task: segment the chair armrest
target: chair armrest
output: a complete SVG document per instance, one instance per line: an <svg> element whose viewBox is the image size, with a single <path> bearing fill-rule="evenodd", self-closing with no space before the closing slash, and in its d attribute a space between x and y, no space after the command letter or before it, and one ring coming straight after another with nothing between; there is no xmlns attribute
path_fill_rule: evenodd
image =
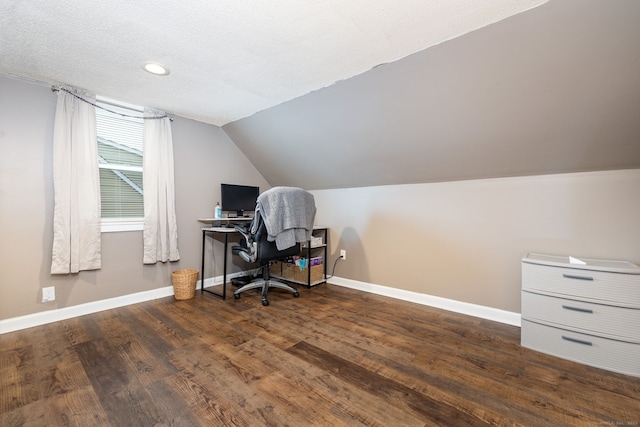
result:
<svg viewBox="0 0 640 427"><path fill-rule="evenodd" d="M242 224L234 224L234 229L240 233L244 237L248 244L253 240L249 230L249 226Z"/></svg>
<svg viewBox="0 0 640 427"><path fill-rule="evenodd" d="M245 241L246 245L239 246L235 246L232 248L232 252L237 255L241 256L245 261L250 262L255 262L257 253L256 252L256 245L253 239L253 236L250 232L250 227L246 225L235 224L234 229L240 233L243 237Z"/></svg>

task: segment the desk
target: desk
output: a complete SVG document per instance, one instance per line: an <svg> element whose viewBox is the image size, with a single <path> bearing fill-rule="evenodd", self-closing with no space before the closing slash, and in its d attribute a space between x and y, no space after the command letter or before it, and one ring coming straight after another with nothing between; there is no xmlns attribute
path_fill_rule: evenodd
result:
<svg viewBox="0 0 640 427"><path fill-rule="evenodd" d="M198 222L205 224L213 226L212 227L216 225L220 226L223 224L227 224L244 223L252 221L253 217L244 216L246 217L234 217L212 218L197 218Z"/></svg>
<svg viewBox="0 0 640 427"><path fill-rule="evenodd" d="M201 292L206 292L226 300L226 296L228 247L228 236L233 233L239 233L235 228L229 227L213 226L202 228L202 254L201 271L200 275L201 279ZM204 288L205 250L206 236L212 237L216 235L224 236L223 272L222 295ZM322 279L314 282L311 281L311 265L307 270L307 280L301 281L297 281L290 277L276 276L287 281L304 285L311 289L311 286L326 282L327 266L327 249L328 227L314 226L313 229L314 233L319 232L323 242L318 246L311 247L311 241L307 242L301 253L306 252L306 258L309 260L312 256L312 251L318 250L322 251L323 265ZM204 218L197 221L207 224L214 224L215 222L231 224L234 223L245 223L253 218L234 218L212 219Z"/></svg>

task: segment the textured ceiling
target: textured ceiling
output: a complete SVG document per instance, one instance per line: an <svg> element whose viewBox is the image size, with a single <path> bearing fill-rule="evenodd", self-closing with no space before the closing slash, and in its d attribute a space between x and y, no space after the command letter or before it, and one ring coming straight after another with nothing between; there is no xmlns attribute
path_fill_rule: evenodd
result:
<svg viewBox="0 0 640 427"><path fill-rule="evenodd" d="M166 0L116 0L106 1L66 0L1 0L0 5L0 73L51 83L73 85L121 101L163 109L175 114L218 125L234 121L367 71L378 65L390 62L540 5L547 0L405 0L401 1L369 0L280 1L194 0L180 4ZM171 69L170 76L158 77L145 73L141 66L150 61L162 63Z"/></svg>

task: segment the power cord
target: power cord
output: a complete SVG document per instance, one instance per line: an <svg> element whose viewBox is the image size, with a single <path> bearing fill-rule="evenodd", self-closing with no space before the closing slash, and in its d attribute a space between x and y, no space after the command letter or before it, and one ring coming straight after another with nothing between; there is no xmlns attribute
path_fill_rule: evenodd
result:
<svg viewBox="0 0 640 427"><path fill-rule="evenodd" d="M335 272L335 271L338 261L343 260L343 257L341 256L339 256L334 262L331 274L325 278L327 279L327 280L333 277Z"/></svg>

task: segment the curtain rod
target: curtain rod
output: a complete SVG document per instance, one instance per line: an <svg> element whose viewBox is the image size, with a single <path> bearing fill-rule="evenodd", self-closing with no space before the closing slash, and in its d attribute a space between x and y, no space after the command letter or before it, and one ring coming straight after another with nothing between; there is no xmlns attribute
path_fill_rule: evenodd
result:
<svg viewBox="0 0 640 427"><path fill-rule="evenodd" d="M164 115L160 116L139 116L129 115L117 112L104 107L92 102L61 86L51 85L51 92L57 92L62 91L70 94L78 99L95 107L111 113L118 115L122 117L134 118L146 120L151 120L167 118L172 122L174 118L165 113Z"/></svg>

